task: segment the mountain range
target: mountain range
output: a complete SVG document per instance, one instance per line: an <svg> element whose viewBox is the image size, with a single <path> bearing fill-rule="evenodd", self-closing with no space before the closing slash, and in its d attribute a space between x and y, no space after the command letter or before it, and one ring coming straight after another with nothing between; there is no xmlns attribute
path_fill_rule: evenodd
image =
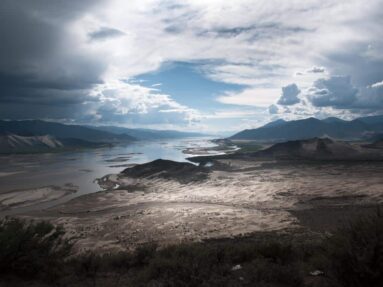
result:
<svg viewBox="0 0 383 287"><path fill-rule="evenodd" d="M347 121L332 117L321 120L314 118L309 118L300 120L288 121L280 119L255 129L250 129L244 130L228 138L231 140L251 140L277 142L314 138L327 137L344 140L375 140L380 138L383 133L383 115L378 116L364 117L350 121Z"/></svg>
<svg viewBox="0 0 383 287"><path fill-rule="evenodd" d="M69 139L58 139L54 137L49 135L35 136L24 136L12 134L4 134L0 136L0 154L28 153L32 153L49 152L72 149L94 148L109 145L105 143L90 142L79 139L67 138Z"/></svg>
<svg viewBox="0 0 383 287"><path fill-rule="evenodd" d="M184 132L172 130L165 130L143 129L136 129L120 127L112 126L87 126L90 128L115 134L120 135L126 134L131 136L139 140L147 140L170 139L184 138L193 137L199 137L206 136L206 134L191 132Z"/></svg>
<svg viewBox="0 0 383 287"><path fill-rule="evenodd" d="M119 135L78 125L67 125L59 123L36 120L26 120L22 121L0 121L0 135L12 134L26 137L50 135L58 139L75 139L90 142L99 142L109 143L125 141L132 141L137 140L133 137L125 134Z"/></svg>
<svg viewBox="0 0 383 287"><path fill-rule="evenodd" d="M14 121L0 120L0 153L4 154L9 153L18 153L41 152L82 148L89 148L121 143L128 143L139 140L148 140L169 139L191 137L204 136L201 134L195 133L166 130L134 129L110 126L92 126L70 125L39 120L28 120Z"/></svg>

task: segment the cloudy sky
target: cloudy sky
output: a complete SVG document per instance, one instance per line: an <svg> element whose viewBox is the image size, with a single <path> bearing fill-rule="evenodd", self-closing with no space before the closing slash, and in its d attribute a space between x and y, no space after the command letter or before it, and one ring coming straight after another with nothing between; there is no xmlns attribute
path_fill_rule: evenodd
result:
<svg viewBox="0 0 383 287"><path fill-rule="evenodd" d="M239 0L235 1L201 0L174 1L170 0L1 0L0 8L0 117L7 119L28 119L35 118L77 123L98 124L111 124L133 127L168 128L208 131L235 131L245 128L256 127L278 118L291 119L334 116L348 119L363 115L383 114L383 0Z"/></svg>

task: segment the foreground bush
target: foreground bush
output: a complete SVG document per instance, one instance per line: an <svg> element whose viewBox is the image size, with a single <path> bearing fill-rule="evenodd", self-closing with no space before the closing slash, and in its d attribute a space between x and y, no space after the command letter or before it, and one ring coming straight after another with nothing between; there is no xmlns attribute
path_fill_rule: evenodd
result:
<svg viewBox="0 0 383 287"><path fill-rule="evenodd" d="M0 277L15 277L25 279L33 279L37 278L54 279L58 277L61 272L61 269L64 263L63 259L70 253L71 246L67 241L63 239L64 232L62 228L53 226L52 224L45 222L27 222L22 219L5 219L0 222Z"/></svg>
<svg viewBox="0 0 383 287"><path fill-rule="evenodd" d="M95 254L90 252L74 257L68 258L71 247L63 237L63 230L45 222L36 223L13 219L4 220L0 224L0 286L17 286L13 284L1 285L6 277L12 276L22 280L20 286L117 286L250 286L287 287L311 286L322 287L368 287L382 286L383 278L383 216L379 215L358 221L326 238L308 233L291 233L287 234L269 233L259 234L251 237L175 245L162 248L152 244L143 246L131 253L125 252L106 254ZM309 274L314 270L320 270L318 277Z"/></svg>
<svg viewBox="0 0 383 287"><path fill-rule="evenodd" d="M376 216L367 217L354 222L348 227L340 230L326 242L327 246L327 254L330 268L329 273L339 286L355 287L364 286L374 287L383 286L383 216L379 210Z"/></svg>

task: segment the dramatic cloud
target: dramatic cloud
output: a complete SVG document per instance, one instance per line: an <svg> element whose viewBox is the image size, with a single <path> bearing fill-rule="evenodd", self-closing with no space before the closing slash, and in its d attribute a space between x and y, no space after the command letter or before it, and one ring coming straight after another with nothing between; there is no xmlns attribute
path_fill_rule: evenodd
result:
<svg viewBox="0 0 383 287"><path fill-rule="evenodd" d="M216 113L222 118L214 124L214 128L225 128L229 122L239 128L263 123L270 118L269 108L272 104L288 117L334 113L341 116L357 115L358 111L377 113L382 110L380 84L383 78L383 38L382 31L383 19L382 0L372 0L367 3L361 0L338 1L328 0L289 1L281 0L240 0L236 1L116 0L49 0L5 0L0 2L0 117L15 118L52 118L77 122L94 121L136 125L200 125L211 124L215 119L204 116ZM183 99L179 90L161 92L167 85L155 85L160 79L147 88L145 82L132 83L132 79L148 73L160 72L165 64L176 62L193 63L204 78L217 85L237 85L241 88L212 91L200 109L191 109L192 99ZM280 89L294 82L301 91L299 98L309 98L306 105L291 91L284 91L281 98ZM252 117L246 114L232 122L239 108L254 112ZM227 122L221 119L227 115ZM187 89L194 90L192 85Z"/></svg>
<svg viewBox="0 0 383 287"><path fill-rule="evenodd" d="M358 91L351 83L350 77L346 76L334 76L328 79L320 79L315 82L313 86L310 90L309 99L314 106L321 107L326 107L345 108L350 107L354 104L357 99L357 95Z"/></svg>
<svg viewBox="0 0 383 287"><path fill-rule="evenodd" d="M375 113L380 111L383 107L383 85L377 83L366 88L363 87L359 88L354 87L349 76L334 76L328 79L318 79L308 91L308 100L316 107L331 107L337 109L341 109L360 110L364 110L364 112L370 112Z"/></svg>
<svg viewBox="0 0 383 287"><path fill-rule="evenodd" d="M383 85L377 84L379 85L373 85L373 87L367 88L361 88L359 92L357 101L354 105L354 108L367 110L368 111L377 112L381 113L383 110Z"/></svg>
<svg viewBox="0 0 383 287"><path fill-rule="evenodd" d="M284 106L294 105L300 102L300 100L298 97L301 91L298 88L296 84L290 84L290 85L283 87L282 88L282 94L278 102L279 105L286 105Z"/></svg>
<svg viewBox="0 0 383 287"><path fill-rule="evenodd" d="M171 99L169 95L159 93L155 88L148 88L132 83L121 81L111 83L98 86L94 92L100 100L92 106L93 110L92 114L93 116L92 122L111 123L138 125L149 125L153 127L157 125L165 125L170 126L174 125L183 126L193 125L199 121L200 116L198 112L180 104Z"/></svg>
<svg viewBox="0 0 383 287"><path fill-rule="evenodd" d="M70 117L82 108L81 103L97 100L89 95L89 90L95 85L102 83L102 74L106 68L106 64L98 60L92 52L81 48L80 42L67 26L75 19L90 8L91 2L96 5L97 1L52 1L48 3L40 1L2 1L0 5L0 34L2 38L0 48L0 104L3 117L18 118L27 117L31 115L42 118L56 115L60 117ZM69 111L64 111L64 105Z"/></svg>

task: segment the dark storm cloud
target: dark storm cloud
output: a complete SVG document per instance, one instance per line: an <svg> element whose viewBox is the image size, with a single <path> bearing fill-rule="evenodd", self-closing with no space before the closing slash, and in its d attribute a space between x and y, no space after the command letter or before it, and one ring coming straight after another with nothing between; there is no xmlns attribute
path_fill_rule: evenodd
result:
<svg viewBox="0 0 383 287"><path fill-rule="evenodd" d="M354 106L358 109L364 109L383 112L383 86L377 86L375 87L370 87L364 88L359 91L358 99Z"/></svg>
<svg viewBox="0 0 383 287"><path fill-rule="evenodd" d="M289 85L288 86L282 87L282 94L278 102L279 105L286 105L286 106L290 105L294 105L300 102L300 100L298 97L298 96L300 93L301 92L295 83Z"/></svg>
<svg viewBox="0 0 383 287"><path fill-rule="evenodd" d="M314 106L319 107L323 107L346 108L351 107L357 99L357 95L358 91L351 83L350 77L346 76L334 76L328 79L320 79L316 81L310 91L309 99Z"/></svg>
<svg viewBox="0 0 383 287"><path fill-rule="evenodd" d="M361 110L366 110L370 112L374 112L381 111L383 107L383 87L374 85L358 89L353 85L349 76L334 76L328 79L320 79L316 81L309 91L308 99L315 107L330 107L338 109Z"/></svg>
<svg viewBox="0 0 383 287"><path fill-rule="evenodd" d="M345 46L340 49L327 51L321 58L321 65L327 67L331 74L344 75L350 75L355 86L360 87L365 87L380 81L383 79L383 59L382 55L383 45L383 34L381 28L383 24L383 10L381 1L371 1L370 13L364 21L360 21L356 23L350 22L349 24L354 30L363 35L363 40L358 40L350 39Z"/></svg>
<svg viewBox="0 0 383 287"><path fill-rule="evenodd" d="M367 45L353 45L355 46L350 46L348 50L340 52L328 54L327 56L326 63L329 63L330 71L333 74L345 74L351 76L355 85L360 86L367 86L375 83L383 79L383 59L375 57L371 57L367 56L369 50ZM383 43L378 49L378 47L374 48L377 51L382 51L383 47Z"/></svg>
<svg viewBox="0 0 383 287"><path fill-rule="evenodd" d="M44 117L52 113L47 113L47 106L58 106L59 112L50 116L60 116L77 112L73 109L80 109L79 104L98 99L88 96L88 90L101 81L101 75L106 67L103 62L91 55L74 49L73 39L67 28L68 23L84 13L85 9L91 9L99 1L46 1L40 0L10 1L6 0L0 2L0 33L1 37L0 54L0 94L1 116L5 117L12 110L12 117L25 117L27 110L33 110L32 114L38 117ZM16 102L25 104L17 108ZM65 105L68 111L64 113Z"/></svg>
<svg viewBox="0 0 383 287"><path fill-rule="evenodd" d="M104 40L110 38L114 38L123 36L125 33L117 29L112 28L108 27L101 27L101 28L88 34L89 38L92 40Z"/></svg>

